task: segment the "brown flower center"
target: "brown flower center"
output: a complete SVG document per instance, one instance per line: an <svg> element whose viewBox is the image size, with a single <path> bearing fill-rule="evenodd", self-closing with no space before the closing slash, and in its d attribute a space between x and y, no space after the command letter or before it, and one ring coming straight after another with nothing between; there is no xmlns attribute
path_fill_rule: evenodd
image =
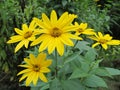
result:
<svg viewBox="0 0 120 90"><path fill-rule="evenodd" d="M108 41L104 39L100 39L99 42L102 44L104 44Z"/></svg>
<svg viewBox="0 0 120 90"><path fill-rule="evenodd" d="M84 29L80 28L76 30L80 33L84 32L83 31L83 30Z"/></svg>
<svg viewBox="0 0 120 90"><path fill-rule="evenodd" d="M60 29L56 27L52 29L52 31L51 36L55 37L59 37L62 33Z"/></svg>
<svg viewBox="0 0 120 90"><path fill-rule="evenodd" d="M40 66L36 65L34 65L33 68L35 72L39 72L40 68Z"/></svg>
<svg viewBox="0 0 120 90"><path fill-rule="evenodd" d="M32 36L32 32L29 31L24 34L24 38L27 39Z"/></svg>

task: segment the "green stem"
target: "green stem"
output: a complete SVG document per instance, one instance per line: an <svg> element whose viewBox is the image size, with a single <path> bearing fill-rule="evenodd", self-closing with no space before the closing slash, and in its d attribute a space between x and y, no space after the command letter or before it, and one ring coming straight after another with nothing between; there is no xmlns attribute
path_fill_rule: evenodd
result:
<svg viewBox="0 0 120 90"><path fill-rule="evenodd" d="M73 48L75 48L76 44L77 46L78 41L78 39L75 43Z"/></svg>
<svg viewBox="0 0 120 90"><path fill-rule="evenodd" d="M57 78L58 69L57 65L58 61L57 56L57 50L55 48L55 77Z"/></svg>

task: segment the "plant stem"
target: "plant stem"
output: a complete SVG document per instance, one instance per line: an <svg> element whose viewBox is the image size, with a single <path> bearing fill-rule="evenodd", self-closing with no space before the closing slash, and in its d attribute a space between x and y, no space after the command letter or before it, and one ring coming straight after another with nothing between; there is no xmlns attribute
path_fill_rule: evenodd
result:
<svg viewBox="0 0 120 90"><path fill-rule="evenodd" d="M78 41L78 39L75 43L73 48L75 48L76 44L77 46Z"/></svg>
<svg viewBox="0 0 120 90"><path fill-rule="evenodd" d="M58 69L57 64L58 63L57 56L57 50L55 48L55 77L57 78Z"/></svg>

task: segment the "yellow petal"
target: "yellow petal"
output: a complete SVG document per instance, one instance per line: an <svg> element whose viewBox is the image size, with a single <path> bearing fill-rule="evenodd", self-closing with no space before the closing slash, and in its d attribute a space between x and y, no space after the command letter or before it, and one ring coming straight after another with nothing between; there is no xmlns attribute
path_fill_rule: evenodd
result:
<svg viewBox="0 0 120 90"><path fill-rule="evenodd" d="M25 24L22 25L22 30L25 32L29 30L28 26Z"/></svg>
<svg viewBox="0 0 120 90"><path fill-rule="evenodd" d="M108 44L101 44L104 49L106 50L108 48L107 45Z"/></svg>
<svg viewBox="0 0 120 90"><path fill-rule="evenodd" d="M51 23L48 17L43 13L42 16L43 22L47 27L51 28Z"/></svg>
<svg viewBox="0 0 120 90"><path fill-rule="evenodd" d="M21 74L27 73L31 71L30 69L25 69L21 71L17 74L17 76Z"/></svg>
<svg viewBox="0 0 120 90"><path fill-rule="evenodd" d="M101 39L103 36L104 35L100 32L98 32L98 35Z"/></svg>
<svg viewBox="0 0 120 90"><path fill-rule="evenodd" d="M24 58L24 60L28 65L32 66L32 63L30 59L26 58Z"/></svg>
<svg viewBox="0 0 120 90"><path fill-rule="evenodd" d="M20 35L23 35L23 31L17 28L15 28L15 32Z"/></svg>
<svg viewBox="0 0 120 90"><path fill-rule="evenodd" d="M47 67L42 67L40 70L41 73L46 73L50 72L50 69L46 68Z"/></svg>
<svg viewBox="0 0 120 90"><path fill-rule="evenodd" d="M36 76L35 72L30 72L26 80L26 86L30 86L29 85L33 80L34 78L35 80L35 74Z"/></svg>
<svg viewBox="0 0 120 90"><path fill-rule="evenodd" d="M71 16L64 18L67 20L63 20L65 21L60 24L60 28L64 28L65 26L70 25L75 18L74 15L69 15Z"/></svg>
<svg viewBox="0 0 120 90"><path fill-rule="evenodd" d="M63 28L62 31L65 32L76 31L77 28L78 30L78 27L76 26L67 26Z"/></svg>
<svg viewBox="0 0 120 90"><path fill-rule="evenodd" d="M16 47L15 50L15 54L21 47L22 49L22 47L25 43L24 44L24 40L20 42L19 42Z"/></svg>
<svg viewBox="0 0 120 90"><path fill-rule="evenodd" d="M48 81L44 74L43 73L39 73L39 78L44 82L48 82Z"/></svg>
<svg viewBox="0 0 120 90"><path fill-rule="evenodd" d="M43 34L42 35L32 42L30 46L33 46L40 43L45 39L47 35Z"/></svg>
<svg viewBox="0 0 120 90"><path fill-rule="evenodd" d="M48 46L52 38L51 36L50 38L49 34L45 39L44 37L44 40L41 44L39 48L39 50L40 52L46 49Z"/></svg>
<svg viewBox="0 0 120 90"><path fill-rule="evenodd" d="M62 34L59 38L63 43L70 46L74 46L73 42L70 40L67 34Z"/></svg>
<svg viewBox="0 0 120 90"><path fill-rule="evenodd" d="M107 35L104 35L104 38L107 40L111 40L112 38L109 34L105 34Z"/></svg>
<svg viewBox="0 0 120 90"><path fill-rule="evenodd" d="M6 42L8 43L15 43L20 41L24 38L23 37L19 35L17 35L10 37L12 39Z"/></svg>
<svg viewBox="0 0 120 90"><path fill-rule="evenodd" d="M112 45L120 45L120 40L112 40L108 42L107 43L107 44Z"/></svg>
<svg viewBox="0 0 120 90"><path fill-rule="evenodd" d="M80 37L69 33L66 35L70 36L68 37L72 39L82 40L84 40Z"/></svg>
<svg viewBox="0 0 120 90"><path fill-rule="evenodd" d="M23 74L21 78L19 79L19 83L20 82L28 76L28 74Z"/></svg>
<svg viewBox="0 0 120 90"><path fill-rule="evenodd" d="M87 28L87 23L81 23L80 26L80 28L84 29L83 30Z"/></svg>
<svg viewBox="0 0 120 90"><path fill-rule="evenodd" d="M29 29L34 29L36 25L35 26L35 22L36 21L32 20L29 26Z"/></svg>
<svg viewBox="0 0 120 90"><path fill-rule="evenodd" d="M79 26L80 25L76 22L75 21L75 26Z"/></svg>
<svg viewBox="0 0 120 90"><path fill-rule="evenodd" d="M61 41L56 39L56 47L59 54L60 55L62 56L64 52L64 45Z"/></svg>
<svg viewBox="0 0 120 90"><path fill-rule="evenodd" d="M92 45L92 49L93 48L100 44L101 43L96 43Z"/></svg>
<svg viewBox="0 0 120 90"><path fill-rule="evenodd" d="M27 49L28 47L29 41L27 40L25 40L24 44Z"/></svg>
<svg viewBox="0 0 120 90"><path fill-rule="evenodd" d="M52 10L50 18L52 24L55 24L57 21L57 15L55 11L53 10Z"/></svg>
<svg viewBox="0 0 120 90"><path fill-rule="evenodd" d="M55 42L55 38L53 38L49 44L48 47L48 53L51 54L55 48L56 47Z"/></svg>
<svg viewBox="0 0 120 90"><path fill-rule="evenodd" d="M94 36L89 36L88 38L92 39L96 41L99 41L97 40L99 39Z"/></svg>
<svg viewBox="0 0 120 90"><path fill-rule="evenodd" d="M68 12L66 12L62 14L57 22L57 25L61 25L66 18L67 16L68 18Z"/></svg>
<svg viewBox="0 0 120 90"><path fill-rule="evenodd" d="M39 77L39 73L38 72L34 72L33 83L36 87L36 85Z"/></svg>
<svg viewBox="0 0 120 90"><path fill-rule="evenodd" d="M18 66L26 68L31 68L31 66L29 65L18 65Z"/></svg>
<svg viewBox="0 0 120 90"><path fill-rule="evenodd" d="M95 31L94 33L93 29L87 29L83 32L81 33L85 34L90 35L95 35Z"/></svg>
<svg viewBox="0 0 120 90"><path fill-rule="evenodd" d="M40 55L39 53L37 57L38 63L41 63L42 64L46 58L46 54L44 53L40 53Z"/></svg>
<svg viewBox="0 0 120 90"><path fill-rule="evenodd" d="M52 64L52 60L47 60L40 65L43 67L47 67L51 65Z"/></svg>

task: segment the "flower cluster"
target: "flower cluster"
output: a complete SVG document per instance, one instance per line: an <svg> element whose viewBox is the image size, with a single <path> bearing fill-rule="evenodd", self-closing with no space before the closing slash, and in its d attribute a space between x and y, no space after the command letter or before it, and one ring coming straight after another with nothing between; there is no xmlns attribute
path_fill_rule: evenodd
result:
<svg viewBox="0 0 120 90"><path fill-rule="evenodd" d="M77 15L73 14L69 14L68 12L63 13L60 17L59 19L57 15L57 14L53 9L50 16L50 20L44 12L42 15L42 19L39 19L35 17L30 24L29 27L25 24L22 25L22 30L15 28L15 31L18 35L11 36L9 41L6 43L14 43L19 42L16 47L15 49L15 53L16 52L25 45L25 48L28 48L29 44L32 40L32 44L31 42L30 46L38 45L39 43L39 52L41 52L47 49L49 54L53 53L54 50L56 50L61 57L64 53L64 51L65 45L70 46L74 46L72 39L78 40L82 40L84 39L80 36L83 34L88 36L88 38L93 40L97 42L91 46L94 48L98 45L101 45L105 50L109 48L108 47L107 45L120 45L120 41L112 39L112 38L113 37L108 34L104 35L100 32L95 32L94 29L88 28L88 24L86 23L82 23L78 24L76 21L74 24L72 23L75 18L77 18ZM50 72L50 69L48 69L48 66L50 66L52 62L51 60L45 60L46 56L46 54L45 53L41 53L36 57L32 54L30 54L30 58L29 59L27 58L24 59L25 64L23 65L18 65L21 67L27 68L26 69L18 73L18 75L24 74L23 75L20 79L20 81L21 81L26 78L26 86L28 86L33 80L33 83L35 86L39 78L43 81L46 82L48 81L46 77L45 78L44 73L46 73ZM36 37L37 34L37 39Z"/></svg>

